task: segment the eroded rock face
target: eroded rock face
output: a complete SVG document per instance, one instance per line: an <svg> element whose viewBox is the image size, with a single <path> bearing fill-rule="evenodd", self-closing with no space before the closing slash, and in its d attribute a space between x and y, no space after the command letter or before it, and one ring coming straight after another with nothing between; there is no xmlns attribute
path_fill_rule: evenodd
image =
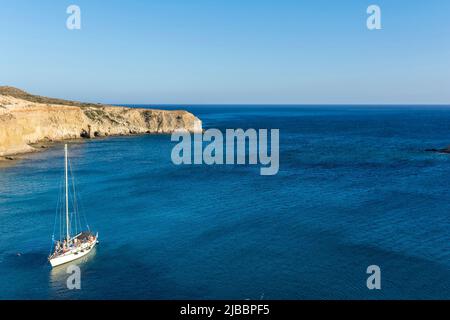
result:
<svg viewBox="0 0 450 320"><path fill-rule="evenodd" d="M123 135L153 133L171 133L178 129L184 129L193 132L201 132L202 125L199 119L187 111L172 111L118 107L104 105L88 104L30 95L18 89L7 87L0 87L0 156L4 156L33 151L34 149L29 145L42 141L56 141L68 139L102 137L112 135Z"/></svg>

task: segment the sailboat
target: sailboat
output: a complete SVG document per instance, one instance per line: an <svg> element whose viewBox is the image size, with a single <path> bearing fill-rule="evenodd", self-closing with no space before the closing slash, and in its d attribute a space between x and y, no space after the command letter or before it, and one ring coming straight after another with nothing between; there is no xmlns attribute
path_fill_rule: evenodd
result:
<svg viewBox="0 0 450 320"><path fill-rule="evenodd" d="M88 226L88 230L78 232L76 227L72 228L71 224L71 220L75 226L78 225L76 215L78 214L76 206L76 200L73 202L72 219L70 219L69 212L70 214L69 201L69 172L68 147L66 143L65 148L65 197L64 213L63 216L64 223L62 228L65 232L65 237L61 236L62 239L55 241L53 235L53 251L48 259L52 267L55 267L81 258L89 254L98 242L98 235L91 232ZM75 236L70 235L74 228L75 230ZM76 199L75 194L73 194L74 199ZM74 185L73 190L75 191Z"/></svg>

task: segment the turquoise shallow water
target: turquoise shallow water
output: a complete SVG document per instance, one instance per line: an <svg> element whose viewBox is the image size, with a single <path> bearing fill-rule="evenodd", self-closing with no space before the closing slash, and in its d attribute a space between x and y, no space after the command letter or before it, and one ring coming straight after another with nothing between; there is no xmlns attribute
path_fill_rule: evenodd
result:
<svg viewBox="0 0 450 320"><path fill-rule="evenodd" d="M169 158L173 144L168 136L119 137L71 143L71 156L79 194L91 227L99 231L102 244L80 265L82 273L82 290L67 291L65 270L50 270L45 260L50 248L59 184L63 169L62 144L41 153L29 155L14 166L0 168L0 299L246 299L311 299L450 298L450 190L449 186L450 156L423 152L425 148L442 147L450 144L450 107L364 107L201 106L188 108L203 120L205 128L280 128L280 173L275 176L259 176L259 166L174 166ZM369 291L366 286L366 267L372 264L380 265L382 272L382 291Z"/></svg>

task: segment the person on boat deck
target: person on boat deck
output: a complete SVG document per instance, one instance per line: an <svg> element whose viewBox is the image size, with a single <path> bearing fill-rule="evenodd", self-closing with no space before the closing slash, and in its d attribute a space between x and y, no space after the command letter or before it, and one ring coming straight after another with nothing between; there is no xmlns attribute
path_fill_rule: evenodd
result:
<svg viewBox="0 0 450 320"><path fill-rule="evenodd" d="M79 239L75 238L73 244L74 242L74 247L77 247L78 245L78 240Z"/></svg>
<svg viewBox="0 0 450 320"><path fill-rule="evenodd" d="M59 252L61 248L60 243L60 241L57 241L55 247L55 252Z"/></svg>

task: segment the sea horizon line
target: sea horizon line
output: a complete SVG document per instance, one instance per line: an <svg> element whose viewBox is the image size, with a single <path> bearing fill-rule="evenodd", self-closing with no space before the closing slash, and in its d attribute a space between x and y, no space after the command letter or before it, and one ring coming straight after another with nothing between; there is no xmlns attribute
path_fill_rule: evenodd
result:
<svg viewBox="0 0 450 320"><path fill-rule="evenodd" d="M117 106L146 106L159 107L182 107L191 106L200 107L228 106L251 107L275 107L273 106L282 107L450 107L450 103L410 103L412 104L404 103L390 103L376 104L370 103L371 104L360 103L362 104L354 103L350 104L342 103L338 103L334 104L330 103L326 104L317 104L319 103L311 104L302 103L296 104L278 103L267 103L263 104L253 103L103 103L108 105Z"/></svg>

